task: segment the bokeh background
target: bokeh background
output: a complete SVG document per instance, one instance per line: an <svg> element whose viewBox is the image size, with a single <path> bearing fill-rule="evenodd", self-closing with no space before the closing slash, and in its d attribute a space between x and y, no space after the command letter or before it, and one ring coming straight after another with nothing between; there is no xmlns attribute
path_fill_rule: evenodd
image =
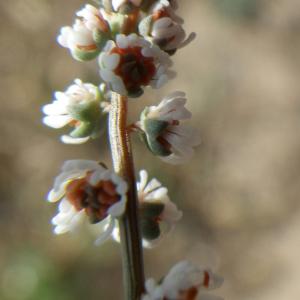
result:
<svg viewBox="0 0 300 300"><path fill-rule="evenodd" d="M194 113L193 125L201 131L202 143L193 160L184 166L169 166L147 153L136 137L133 141L137 169L145 168L169 187L170 196L184 212L184 218L170 236L153 251L145 251L147 277L152 276L159 278L176 262L184 258L215 269L225 277L225 285L217 292L228 300L267 300L300 299L300 264L299 259L300 237L300 209L299 205L300 181L300 100L300 2L296 0L190 0L180 1L180 13L186 20L185 30L197 32L197 40L174 56L175 68L179 75L161 91L148 91L142 99L131 101L131 120L135 119L145 104L157 103L162 95L177 89L185 90L189 98L188 107ZM56 211L55 205L46 204L45 197L63 161L67 159L82 158L102 160L110 165L109 150L105 134L101 140L81 146L66 146L59 142L59 132L47 128L41 124L41 106L51 101L53 90L63 90L77 77L97 83L99 79L96 63L79 63L73 60L67 51L56 44L55 39L61 26L72 24L75 12L85 1L35 0L0 0L0 95L1 99L0 120L0 176L1 180L0 221L0 300L37 300L122 299L122 284L119 247L112 241L99 248L93 245L93 236L84 228L78 233L56 237L52 234L50 220Z"/></svg>

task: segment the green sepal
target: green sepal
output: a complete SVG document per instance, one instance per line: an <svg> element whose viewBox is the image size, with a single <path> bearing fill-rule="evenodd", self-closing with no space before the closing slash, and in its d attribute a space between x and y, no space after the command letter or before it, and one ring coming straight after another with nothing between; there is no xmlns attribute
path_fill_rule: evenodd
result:
<svg viewBox="0 0 300 300"><path fill-rule="evenodd" d="M169 156L172 152L168 149L163 144L158 141L158 138L168 126L170 124L166 121L160 120L154 118L152 119L147 117L150 108L146 107L141 114L141 117L142 127L144 131L144 134L141 134L142 141L145 142L148 148L154 155L161 156Z"/></svg>
<svg viewBox="0 0 300 300"><path fill-rule="evenodd" d="M153 240L157 239L160 235L161 232L158 224L157 223L157 222L147 219L141 219L140 224L141 231L142 235L143 238L147 240Z"/></svg>
<svg viewBox="0 0 300 300"><path fill-rule="evenodd" d="M168 126L168 122L155 119L145 119L143 123L145 132L146 134L146 139L148 146L150 150L154 155L163 156L167 156L171 154L172 152L168 149L163 144L158 141L158 138L162 133Z"/></svg>
<svg viewBox="0 0 300 300"><path fill-rule="evenodd" d="M92 122L98 119L101 115L101 110L98 99L94 101L85 103L81 103L77 104L70 108L70 115L75 119L81 121L88 122Z"/></svg>
<svg viewBox="0 0 300 300"><path fill-rule="evenodd" d="M69 135L75 138L85 137L93 135L94 136L100 129L98 125L100 123L98 119L101 119L102 115L99 103L99 100L97 100L87 103L77 104L70 108L70 115L76 120L80 121L80 125L75 127L73 131ZM100 92L98 98L100 98Z"/></svg>
<svg viewBox="0 0 300 300"><path fill-rule="evenodd" d="M150 139L155 139L160 136L163 131L167 128L169 124L168 122L156 119L145 119L143 122L143 127L148 137L149 135Z"/></svg>
<svg viewBox="0 0 300 300"><path fill-rule="evenodd" d="M80 122L80 125L75 127L73 131L71 131L70 136L74 138L81 138L85 137L90 136L94 129L94 124L90 122Z"/></svg>
<svg viewBox="0 0 300 300"><path fill-rule="evenodd" d="M102 114L100 118L100 119L97 120L95 124L94 122L94 129L91 135L90 134L91 138L95 139L100 137L103 133L107 127L107 124L108 114Z"/></svg>
<svg viewBox="0 0 300 300"><path fill-rule="evenodd" d="M82 62L92 60L98 56L100 51L101 50L97 49L92 51L87 51L81 50L77 48L73 52L72 50L72 55L74 58L75 59Z"/></svg>
<svg viewBox="0 0 300 300"><path fill-rule="evenodd" d="M103 50L102 49L106 44L107 42L110 38L110 33L106 33L101 31L97 29L93 31L93 38L99 50Z"/></svg>
<svg viewBox="0 0 300 300"><path fill-rule="evenodd" d="M157 156L161 156L163 157L168 156L172 154L172 151L171 151L164 146L156 139L152 140L153 139L147 139L149 149L150 149L153 154Z"/></svg>
<svg viewBox="0 0 300 300"><path fill-rule="evenodd" d="M159 217L163 211L165 207L166 206L162 203L153 203L145 202L140 205L139 209L141 216L142 220L144 218L149 218L153 219Z"/></svg>

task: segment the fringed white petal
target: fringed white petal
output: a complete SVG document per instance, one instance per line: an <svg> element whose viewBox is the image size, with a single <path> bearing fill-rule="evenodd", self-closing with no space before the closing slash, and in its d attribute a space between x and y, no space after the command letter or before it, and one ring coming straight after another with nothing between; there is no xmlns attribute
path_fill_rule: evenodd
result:
<svg viewBox="0 0 300 300"><path fill-rule="evenodd" d="M90 136L81 138L74 138L68 135L64 135L62 136L61 137L61 141L66 144L82 144L86 142L90 139Z"/></svg>

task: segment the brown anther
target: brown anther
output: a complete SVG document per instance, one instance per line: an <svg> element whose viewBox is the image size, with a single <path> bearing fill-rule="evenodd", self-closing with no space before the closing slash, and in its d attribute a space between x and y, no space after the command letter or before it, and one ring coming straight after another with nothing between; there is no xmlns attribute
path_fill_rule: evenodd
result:
<svg viewBox="0 0 300 300"><path fill-rule="evenodd" d="M209 287L210 281L210 276L208 272L206 271L204 271L204 277L203 284L207 289Z"/></svg>
<svg viewBox="0 0 300 300"><path fill-rule="evenodd" d="M93 45L82 46L84 45L77 45L77 47L79 50L86 51L92 51L97 50L97 45L91 44Z"/></svg>
<svg viewBox="0 0 300 300"><path fill-rule="evenodd" d="M97 223L107 217L109 208L120 200L120 195L117 193L115 184L109 180L104 180L99 182L96 186L92 186L89 182L89 179L93 172L88 172L84 178L76 179L72 180L66 187L66 192L65 196L78 212L84 209L89 218L91 223Z"/></svg>
<svg viewBox="0 0 300 300"><path fill-rule="evenodd" d="M96 16L99 22L100 30L103 32L109 32L109 25L107 21L100 15L98 15Z"/></svg>

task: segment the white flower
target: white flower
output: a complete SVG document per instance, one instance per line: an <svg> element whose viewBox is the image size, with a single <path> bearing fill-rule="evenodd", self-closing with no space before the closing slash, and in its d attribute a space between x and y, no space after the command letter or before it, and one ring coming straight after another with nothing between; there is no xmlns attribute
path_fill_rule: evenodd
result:
<svg viewBox="0 0 300 300"><path fill-rule="evenodd" d="M198 145L200 141L196 130L187 126L181 124L181 120L186 120L191 118L191 113L185 108L186 100L184 93L179 91L171 94L164 98L158 106L154 106L146 107L142 113L140 121L136 124L144 133L146 142L149 148L154 154L159 156L164 161L173 164L179 164L184 162L192 156L194 152L193 147Z"/></svg>
<svg viewBox="0 0 300 300"><path fill-rule="evenodd" d="M97 30L99 30L103 32L108 32L109 30L109 26L104 17L102 11L93 6L89 4L86 4L84 8L76 13L77 16L82 18L83 21L88 29L92 31Z"/></svg>
<svg viewBox="0 0 300 300"><path fill-rule="evenodd" d="M157 231L158 236L153 239L143 235L143 243L144 247L150 248L154 246L168 233L173 229L175 225L182 217L182 213L173 202L170 201L167 188L162 186L162 185L158 180L154 178L148 182L148 173L144 170L140 170L140 180L137 184L138 197L139 201L139 205L142 221L144 225L150 224L150 236L152 236L151 230L153 230L157 225L158 233ZM142 235L147 233L147 228L142 227ZM146 232L143 232L143 228L146 231ZM155 231L154 234L155 237Z"/></svg>
<svg viewBox="0 0 300 300"><path fill-rule="evenodd" d="M62 28L60 34L57 39L58 43L62 46L69 49L73 57L78 60L87 60L82 56L85 54L90 54L93 59L98 53L98 48L95 41L94 42L93 33L82 20L76 19L76 20L72 27L67 26Z"/></svg>
<svg viewBox="0 0 300 300"><path fill-rule="evenodd" d="M102 14L100 10L91 5L86 5L83 9L76 13L79 18L80 19L76 19L72 27L68 26L62 28L59 35L57 39L58 43L62 46L69 49L71 53L74 58L80 61L85 61L90 60L96 57L99 53L101 49L105 44L109 37L110 31L109 25Z"/></svg>
<svg viewBox="0 0 300 300"><path fill-rule="evenodd" d="M54 227L54 234L62 234L71 231L77 227L83 219L89 219L90 223L94 224L98 224L102 231L97 241L99 244L110 237L116 223L116 218L122 215L125 209L126 203L126 198L127 184L119 177L114 173L106 169L94 161L84 160L72 160L64 162L60 175L55 179L53 189L48 193L48 202L55 202L60 201L58 208L58 213L52 220Z"/></svg>
<svg viewBox="0 0 300 300"><path fill-rule="evenodd" d="M182 217L182 213L175 204L170 201L167 188L163 187L161 183L156 179L154 178L148 182L148 173L144 170L140 170L140 180L137 184L137 188L139 205L139 216L141 224L142 242L144 248L151 248L157 245L161 241L163 237L173 229L175 225ZM115 227L113 234L113 238L118 242L120 242L119 228Z"/></svg>
<svg viewBox="0 0 300 300"><path fill-rule="evenodd" d="M142 86L151 86L154 88L159 88L168 80L168 69L171 65L171 62L167 54L162 51L156 46L151 44L143 38L139 37L135 34L131 34L127 36L119 33L116 38L116 42L112 41L108 42L99 57L100 73L103 80L110 84L112 90L122 95L128 95L132 97L140 96L143 92Z"/></svg>
<svg viewBox="0 0 300 300"><path fill-rule="evenodd" d="M191 33L187 38L185 32L182 26L183 20L176 16L171 6L168 1L161 1L153 8L153 13L142 20L139 25L139 30L140 34L153 43L159 46L163 50L169 53L169 54L173 54L176 50L185 46L191 42L195 37L195 33Z"/></svg>
<svg viewBox="0 0 300 300"><path fill-rule="evenodd" d="M118 11L119 9L123 4L130 3L137 7L139 7L143 1L144 0L112 0L112 4L114 11Z"/></svg>
<svg viewBox="0 0 300 300"><path fill-rule="evenodd" d="M72 85L64 92L55 92L55 98L51 104L48 104L43 107L43 111L47 116L43 118L43 123L53 128L61 128L67 125L71 125L74 129L70 135L63 135L61 139L65 143L77 144L86 142L92 135L97 134L99 123L99 119L102 113L100 108L101 92L105 91L103 85L99 88L89 83L83 83L80 79L76 79Z"/></svg>
<svg viewBox="0 0 300 300"><path fill-rule="evenodd" d="M208 294L207 295L206 291L220 287L224 280L219 276L215 274L210 270L197 267L187 261L181 261L174 266L164 278L159 285L154 279L148 279L146 282L146 292L148 293L143 296L142 300L195 300L222 299Z"/></svg>

